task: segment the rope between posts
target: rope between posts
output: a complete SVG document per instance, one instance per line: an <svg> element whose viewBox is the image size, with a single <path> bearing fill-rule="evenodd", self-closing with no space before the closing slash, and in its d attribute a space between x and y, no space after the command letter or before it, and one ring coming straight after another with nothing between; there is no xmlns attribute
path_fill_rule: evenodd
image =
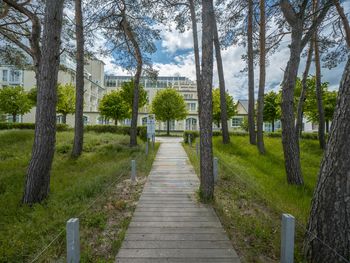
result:
<svg viewBox="0 0 350 263"><path fill-rule="evenodd" d="M103 192L99 194L97 198L88 205L83 211L79 213L77 217L79 218L87 212L103 195L108 191L123 177L128 173L124 172L122 174L108 186L107 186ZM36 255L34 259L30 261L32 263L38 260L43 253L60 237L65 230L66 229L62 229L51 241L47 246ZM136 157L140 157L141 153Z"/></svg>
<svg viewBox="0 0 350 263"><path fill-rule="evenodd" d="M297 225L301 227L304 231L312 235L312 237L316 239L330 250L336 255L347 263L350 263L350 261L343 256L337 252L337 250L333 248L329 245L323 240L321 239L316 235L307 229L307 227L296 219L295 221ZM223 164L222 165L236 176L240 178L240 180L245 181L242 177L235 172L232 167L223 160L223 158L221 158L219 164ZM255 193L259 195L259 197L266 201L266 200L257 189L252 189L257 187L252 187L252 185L246 183ZM281 210L278 206L274 205L273 204L269 202L273 207L281 213L285 213L285 212ZM217 153L217 154L220 158L220 154ZM193 154L197 157L195 158L198 158L196 154ZM191 147L192 152L194 151Z"/></svg>

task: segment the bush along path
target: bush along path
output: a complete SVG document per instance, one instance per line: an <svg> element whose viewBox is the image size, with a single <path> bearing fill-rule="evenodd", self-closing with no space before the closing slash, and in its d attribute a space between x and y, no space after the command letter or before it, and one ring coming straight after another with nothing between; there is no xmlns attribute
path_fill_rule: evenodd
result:
<svg viewBox="0 0 350 263"><path fill-rule="evenodd" d="M158 152L149 177L147 181L126 234L125 239L117 256L116 262L236 262L240 261L213 209L209 206L202 205L197 202L195 193L198 188L199 181L192 167L189 163L185 152L180 143L178 138L168 138L163 140Z"/></svg>

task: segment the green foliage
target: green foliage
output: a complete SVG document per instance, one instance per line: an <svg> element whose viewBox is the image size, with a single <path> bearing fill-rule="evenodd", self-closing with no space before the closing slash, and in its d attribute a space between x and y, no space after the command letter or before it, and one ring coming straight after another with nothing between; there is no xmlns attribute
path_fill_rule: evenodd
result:
<svg viewBox="0 0 350 263"><path fill-rule="evenodd" d="M31 89L28 92L28 97L32 103L33 106L35 106L37 102L37 88L35 87Z"/></svg>
<svg viewBox="0 0 350 263"><path fill-rule="evenodd" d="M174 89L170 88L167 88L162 90L158 91L155 97L152 102L152 111L155 115L156 119L160 121L181 120L187 116L187 111L185 102L182 96Z"/></svg>
<svg viewBox="0 0 350 263"><path fill-rule="evenodd" d="M133 105L134 91L134 80L132 79L132 80L127 82L123 82L120 90L120 94L125 103L127 104L131 115L132 105ZM139 85L139 108L140 108L146 105L148 101L147 94L142 85Z"/></svg>
<svg viewBox="0 0 350 263"><path fill-rule="evenodd" d="M21 86L16 86L14 87L4 87L0 89L0 111L7 114L11 114L14 118L18 115L22 115L28 112L29 112L32 107L32 103L27 94Z"/></svg>
<svg viewBox="0 0 350 263"><path fill-rule="evenodd" d="M305 180L305 185L301 187L290 185L285 181L285 170L283 162L283 152L280 138L265 138L265 146L267 151L265 155L260 155L254 145L250 145L248 136L235 136L228 145L223 145L220 138L213 138L214 155L219 158L219 179L215 189L215 200L214 205L222 222L230 235L235 236L235 242L245 262L255 262L258 258L265 262L275 262L280 254L280 213L291 213L299 223L296 227L296 247L295 252L296 262L302 262L302 247L305 228L298 226L306 224L309 216L311 201L318 174L320 161L323 154L318 145L318 141L308 140L302 140L300 144L302 169ZM193 148L185 147L192 163L197 171L199 171L199 160Z"/></svg>
<svg viewBox="0 0 350 263"><path fill-rule="evenodd" d="M87 125L83 127L86 132L87 132L106 133L112 133L124 135L130 135L130 127L128 126L123 126L105 125ZM147 135L147 127L145 126L138 126L137 129L137 133L138 137L144 141L146 141Z"/></svg>
<svg viewBox="0 0 350 263"><path fill-rule="evenodd" d="M245 116L243 119L242 124L241 122L241 127L244 131L248 132L249 128L248 119L249 118Z"/></svg>
<svg viewBox="0 0 350 263"><path fill-rule="evenodd" d="M0 123L0 130L20 129L29 129L34 130L35 128L35 123L11 123L5 122L7 123ZM56 130L59 131L65 131L69 130L69 129L68 125L64 124L56 124Z"/></svg>
<svg viewBox="0 0 350 263"><path fill-rule="evenodd" d="M192 142L196 140L195 139L199 137L199 132L197 131L184 131L183 134L184 143L188 143L188 137L190 134Z"/></svg>
<svg viewBox="0 0 350 263"><path fill-rule="evenodd" d="M316 80L315 76L308 76L306 84L306 99L304 103L303 108L306 118L307 117L308 121L312 122L317 123L319 119L318 114L317 100L316 91ZM321 89L324 109L325 113L325 120L330 121L332 120L336 104L337 95L337 91L329 91L328 89L329 83L324 81L321 85ZM295 105L297 105L301 91L301 81L298 77L295 92Z"/></svg>
<svg viewBox="0 0 350 263"><path fill-rule="evenodd" d="M60 113L65 116L69 114L74 114L75 112L75 88L76 87L71 84L67 84L63 85L62 84L58 84L57 89L57 95L58 99L57 104L57 113Z"/></svg>
<svg viewBox="0 0 350 263"><path fill-rule="evenodd" d="M113 91L109 93L104 95L99 104L99 110L101 115L108 119L112 119L114 120L116 125L117 125L117 121L122 120L129 117L130 115L130 108L123 98L122 95L121 91Z"/></svg>
<svg viewBox="0 0 350 263"><path fill-rule="evenodd" d="M156 151L150 151L150 155L145 159L144 147L135 147L131 150L128 146L129 140L128 136L108 133L102 134L97 134L93 132L84 133L84 151L81 157L76 160L70 158L70 151L64 154L64 148L73 143L74 132L62 132L57 134L56 148L63 151L55 154L51 173L50 196L44 203L35 205L31 207L21 205L21 199L23 192L23 184L32 148L34 134L33 130L8 130L0 132L0 208L1 212L0 221L0 262L31 262L34 258L60 231L65 229L66 222L69 218L79 216L81 223L81 251L85 253L91 247L90 236L97 235L101 238L105 238L105 234L102 229L106 226L106 220L103 211L109 207L111 203L110 195L116 191L119 191L117 187L113 188L115 182L120 183L129 177L130 159L137 159L138 176L148 175ZM61 261L65 251L65 236L63 232L38 261L56 262ZM125 224L117 216L112 219L118 224ZM93 255L90 262L100 262ZM129 195L124 195L127 202L131 199ZM89 149L85 152L85 145L89 145ZM98 201L91 207L92 201ZM115 236L117 240L124 236ZM109 187L114 190L108 191ZM81 212L87 210L82 215Z"/></svg>
<svg viewBox="0 0 350 263"><path fill-rule="evenodd" d="M263 117L265 122L269 122L271 123L279 119L280 117L280 108L279 97L277 93L273 91L270 91L270 92L264 95L264 108Z"/></svg>
<svg viewBox="0 0 350 263"><path fill-rule="evenodd" d="M213 96L213 120L217 125L219 128L221 121L221 116L220 97L220 89L218 88L215 89L214 88L212 92ZM233 100L233 97L231 96L226 92L225 93L225 97L227 109L227 119L231 119L236 113L237 115L237 104L236 106Z"/></svg>

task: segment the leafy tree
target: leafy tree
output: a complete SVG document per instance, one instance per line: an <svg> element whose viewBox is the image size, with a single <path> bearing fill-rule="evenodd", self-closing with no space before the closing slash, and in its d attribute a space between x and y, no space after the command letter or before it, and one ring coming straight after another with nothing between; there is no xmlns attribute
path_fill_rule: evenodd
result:
<svg viewBox="0 0 350 263"><path fill-rule="evenodd" d="M3 87L0 91L0 111L7 114L11 114L13 119L13 122L16 122L16 118L18 115L22 115L28 112L29 112L33 105L27 94L21 86L17 86L15 87Z"/></svg>
<svg viewBox="0 0 350 263"><path fill-rule="evenodd" d="M117 125L118 120L122 120L126 118L130 117L130 108L123 98L121 94L121 91L113 91L109 93L104 95L99 104L99 110L101 115L108 119L112 119L115 121L115 125Z"/></svg>
<svg viewBox="0 0 350 263"><path fill-rule="evenodd" d="M134 81L133 79L127 82L123 82L121 87L120 94L121 97L128 106L131 112L134 96ZM144 90L143 86L139 85L139 100L138 107L140 108L146 105L148 100L147 96L147 92Z"/></svg>
<svg viewBox="0 0 350 263"><path fill-rule="evenodd" d="M216 126L220 127L221 119L221 109L220 104L221 106L220 99L220 90L221 89L217 88L213 90L213 121L218 125ZM225 93L225 97L227 108L227 118L229 119L233 117L236 113L236 106L234 103L232 95L231 97L226 91Z"/></svg>
<svg viewBox="0 0 350 263"><path fill-rule="evenodd" d="M58 98L57 105L57 113L59 113L63 115L62 123L66 123L66 116L69 114L74 114L75 112L75 88L72 84L68 84L62 85L63 84L58 84L57 89L57 94Z"/></svg>
<svg viewBox="0 0 350 263"><path fill-rule="evenodd" d="M272 126L272 132L274 132L274 123L276 120L280 118L280 109L279 96L276 92L272 91L270 91L270 92L264 95L264 107L263 116L264 122L270 122Z"/></svg>
<svg viewBox="0 0 350 263"><path fill-rule="evenodd" d="M170 88L168 88L158 91L155 97L152 102L152 111L155 115L157 120L163 121L167 121L167 134L170 135L170 128L169 124L170 120L180 120L184 119L187 115L187 111L185 102L182 96L175 90Z"/></svg>

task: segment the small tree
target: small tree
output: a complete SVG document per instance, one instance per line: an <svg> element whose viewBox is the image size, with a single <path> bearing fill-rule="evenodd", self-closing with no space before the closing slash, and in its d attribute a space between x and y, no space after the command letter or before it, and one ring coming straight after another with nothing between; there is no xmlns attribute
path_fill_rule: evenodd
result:
<svg viewBox="0 0 350 263"><path fill-rule="evenodd" d="M274 122L278 119L280 118L280 110L279 97L277 93L273 91L270 91L270 92L264 95L264 103L263 120L266 122L270 122L272 126L272 132L274 132L275 131L274 126Z"/></svg>
<svg viewBox="0 0 350 263"><path fill-rule="evenodd" d="M57 89L57 94L58 98L57 105L57 113L59 113L63 115L62 123L66 123L66 116L69 114L74 114L75 112L75 88L72 84L68 84L62 85L63 84L58 84Z"/></svg>
<svg viewBox="0 0 350 263"><path fill-rule="evenodd" d="M18 115L22 115L28 112L29 112L32 107L32 103L27 94L21 86L18 86L14 87L3 87L0 91L0 111L7 114L11 114L12 116L13 122L16 122L16 118Z"/></svg>
<svg viewBox="0 0 350 263"><path fill-rule="evenodd" d="M213 119L215 123L219 128L220 126L221 120L221 116L220 97L220 90L221 89L217 88L213 90ZM227 119L229 119L233 117L237 112L236 111L236 105L234 104L233 97L231 96L226 92L225 91L225 96L227 111Z"/></svg>
<svg viewBox="0 0 350 263"><path fill-rule="evenodd" d="M118 120L122 120L126 118L130 117L130 109L129 105L125 102L121 94L121 91L113 91L109 93L104 95L99 104L99 110L101 115L108 119L112 119L115 121L115 125L117 125Z"/></svg>
<svg viewBox="0 0 350 263"><path fill-rule="evenodd" d="M158 91L155 97L152 102L152 111L155 115L157 120L163 121L167 121L167 135L171 134L170 133L170 129L169 124L170 120L180 120L184 119L187 115L186 105L184 100L182 96L175 90L170 88L163 89L165 90Z"/></svg>
<svg viewBox="0 0 350 263"><path fill-rule="evenodd" d="M134 81L133 79L127 82L123 82L121 87L120 94L121 97L128 106L131 113L133 103L134 91ZM147 97L147 93L144 89L143 86L139 85L139 100L138 107L140 108L146 105L148 100Z"/></svg>

